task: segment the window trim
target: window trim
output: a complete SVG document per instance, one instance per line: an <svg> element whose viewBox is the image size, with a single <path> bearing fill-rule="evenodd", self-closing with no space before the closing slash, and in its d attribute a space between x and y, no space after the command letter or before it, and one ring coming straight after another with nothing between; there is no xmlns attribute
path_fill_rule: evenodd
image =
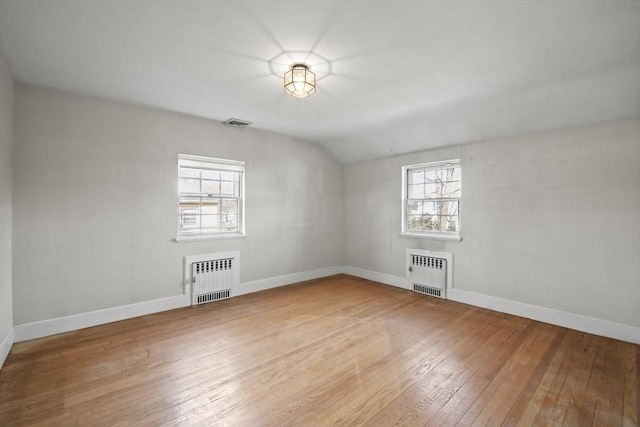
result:
<svg viewBox="0 0 640 427"><path fill-rule="evenodd" d="M225 159L193 155L185 154L178 154L177 171L177 178L179 183L181 167L188 167L204 169L213 169L217 170L239 172L240 174L238 205L238 230L231 232L224 232L200 234L180 234L180 190L177 191L176 210L176 237L174 241L179 243L186 242L227 239L235 239L248 237L245 231L246 222L245 217L245 162L243 161Z"/></svg>
<svg viewBox="0 0 640 427"><path fill-rule="evenodd" d="M410 238L427 239L451 241L461 241L461 225L462 219L460 213L458 215L458 229L456 232L444 231L425 231L423 232L407 230L407 212L408 172L413 169L428 168L434 168L445 165L457 165L460 169L461 180L462 178L462 171L460 159L452 159L448 160L402 166L402 180L401 203L401 231L399 234L400 237ZM462 199L458 196L458 202Z"/></svg>

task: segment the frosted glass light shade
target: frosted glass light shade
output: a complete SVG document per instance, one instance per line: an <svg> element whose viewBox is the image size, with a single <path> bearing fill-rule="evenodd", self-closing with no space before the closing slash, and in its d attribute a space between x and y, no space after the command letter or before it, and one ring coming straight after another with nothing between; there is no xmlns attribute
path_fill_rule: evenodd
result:
<svg viewBox="0 0 640 427"><path fill-rule="evenodd" d="M316 80L315 73L311 72L305 64L295 64L292 68L284 74L284 86L287 93L296 98L305 98L314 93L316 89Z"/></svg>

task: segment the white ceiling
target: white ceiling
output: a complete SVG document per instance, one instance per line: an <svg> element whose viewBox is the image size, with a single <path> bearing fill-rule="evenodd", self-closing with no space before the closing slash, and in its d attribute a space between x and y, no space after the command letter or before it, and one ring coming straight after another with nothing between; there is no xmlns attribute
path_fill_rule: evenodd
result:
<svg viewBox="0 0 640 427"><path fill-rule="evenodd" d="M19 81L167 109L223 121L232 117L254 122L254 128L302 138L324 145L341 161L346 163L443 146L624 117L640 115L640 0L514 1L212 1L0 0L0 48L14 77ZM283 64L305 59L319 76L317 94L300 101L285 94L278 74L283 72Z"/></svg>

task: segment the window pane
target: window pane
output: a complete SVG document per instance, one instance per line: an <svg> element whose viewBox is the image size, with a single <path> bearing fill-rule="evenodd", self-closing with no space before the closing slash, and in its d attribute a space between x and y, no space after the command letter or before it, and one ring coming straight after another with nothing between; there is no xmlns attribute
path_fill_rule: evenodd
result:
<svg viewBox="0 0 640 427"><path fill-rule="evenodd" d="M413 231L431 231L438 230L439 224L437 223L439 216L423 215L417 215L409 217L408 224L408 230Z"/></svg>
<svg viewBox="0 0 640 427"><path fill-rule="evenodd" d="M440 194L440 184L434 183L430 183L425 185L425 198L435 198L440 197L439 192Z"/></svg>
<svg viewBox="0 0 640 427"><path fill-rule="evenodd" d="M200 176L200 170L198 169L189 168L181 167L180 170L180 177L191 178L199 178Z"/></svg>
<svg viewBox="0 0 640 427"><path fill-rule="evenodd" d="M222 200L221 207L221 213L226 214L237 214L238 212L238 201L236 200Z"/></svg>
<svg viewBox="0 0 640 427"><path fill-rule="evenodd" d="M434 170L435 169L425 170L425 182L430 183L436 183L441 181L440 176L440 169Z"/></svg>
<svg viewBox="0 0 640 427"><path fill-rule="evenodd" d="M423 205L423 213L429 215L434 216L439 214L439 207L440 203L437 201L425 201Z"/></svg>
<svg viewBox="0 0 640 427"><path fill-rule="evenodd" d="M409 215L407 218L407 229L411 231L422 231L421 224L421 216L419 215Z"/></svg>
<svg viewBox="0 0 640 427"><path fill-rule="evenodd" d="M220 179L224 181L237 181L239 180L237 172L223 171L219 174L221 174L221 178Z"/></svg>
<svg viewBox="0 0 640 427"><path fill-rule="evenodd" d="M443 185L442 192L442 197L445 198L455 198L459 197L460 191L460 182L448 182Z"/></svg>
<svg viewBox="0 0 640 427"><path fill-rule="evenodd" d="M424 171L422 170L410 170L408 174L408 184L424 183Z"/></svg>
<svg viewBox="0 0 640 427"><path fill-rule="evenodd" d="M220 180L220 171L218 171L203 169L202 172L202 177L203 179L212 180Z"/></svg>
<svg viewBox="0 0 640 427"><path fill-rule="evenodd" d="M450 181L461 181L461 170L459 167L455 167L454 169L453 167L453 173L449 175L450 179Z"/></svg>
<svg viewBox="0 0 640 427"><path fill-rule="evenodd" d="M237 183L230 181L222 181L221 184L221 193L219 194L226 195L236 196L235 189Z"/></svg>
<svg viewBox="0 0 640 427"><path fill-rule="evenodd" d="M438 216L432 216L434 217L429 217L429 219L425 226L425 230L430 231L439 231L441 230L440 217Z"/></svg>
<svg viewBox="0 0 640 427"><path fill-rule="evenodd" d="M202 213L205 214L211 215L212 214L219 214L219 199L205 199L204 201L203 199L202 209Z"/></svg>
<svg viewBox="0 0 640 427"><path fill-rule="evenodd" d="M216 215L208 214L206 215L202 215L201 222L201 224L202 228L218 228L219 224L219 215Z"/></svg>
<svg viewBox="0 0 640 427"><path fill-rule="evenodd" d="M220 182L218 181L203 180L202 183L202 193L205 194L216 195L220 194Z"/></svg>
<svg viewBox="0 0 640 427"><path fill-rule="evenodd" d="M235 231L238 227L238 215L222 215L221 220L221 227L223 231Z"/></svg>
<svg viewBox="0 0 640 427"><path fill-rule="evenodd" d="M459 206L459 201L455 200L453 201L449 201L443 200L441 203L440 214L445 215L457 215L460 213L458 212Z"/></svg>
<svg viewBox="0 0 640 427"><path fill-rule="evenodd" d="M196 179L180 178L179 183L179 193L200 194L200 180Z"/></svg>
<svg viewBox="0 0 640 427"><path fill-rule="evenodd" d="M456 215L449 215L442 217L441 226L441 231L457 232L459 228L458 225L459 217Z"/></svg>
<svg viewBox="0 0 640 427"><path fill-rule="evenodd" d="M407 204L407 215L418 215L422 214L423 210L423 202L419 201L409 201Z"/></svg>
<svg viewBox="0 0 640 427"><path fill-rule="evenodd" d="M416 184L414 185L409 185L408 188L408 198L411 199L423 199L425 198L424 185L422 184Z"/></svg>

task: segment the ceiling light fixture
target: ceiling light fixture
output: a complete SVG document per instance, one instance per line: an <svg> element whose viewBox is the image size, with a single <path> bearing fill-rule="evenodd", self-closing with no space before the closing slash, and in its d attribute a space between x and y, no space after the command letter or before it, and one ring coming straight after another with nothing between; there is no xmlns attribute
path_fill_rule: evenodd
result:
<svg viewBox="0 0 640 427"><path fill-rule="evenodd" d="M303 64L294 64L291 69L284 74L284 86L288 94L294 97L302 99L307 97L315 93L316 87L316 78L315 73L311 72L307 66Z"/></svg>

